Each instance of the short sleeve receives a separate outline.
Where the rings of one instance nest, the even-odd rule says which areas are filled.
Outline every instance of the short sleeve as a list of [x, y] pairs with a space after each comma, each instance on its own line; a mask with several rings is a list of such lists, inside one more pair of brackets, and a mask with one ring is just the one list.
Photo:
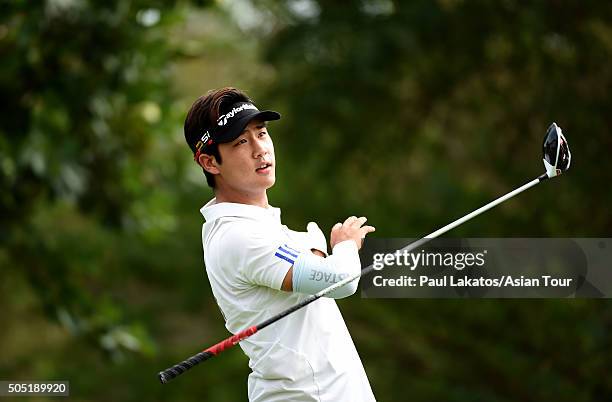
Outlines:
[[230, 263], [237, 264], [236, 268], [240, 275], [242, 280], [249, 284], [263, 286], [278, 290], [282, 288], [282, 283], [288, 271], [294, 264], [298, 256], [304, 251], [299, 244], [286, 239], [282, 240], [273, 237], [260, 228], [246, 225], [237, 225], [226, 232], [223, 240], [223, 246], [226, 251], [231, 250], [232, 258], [229, 259]]

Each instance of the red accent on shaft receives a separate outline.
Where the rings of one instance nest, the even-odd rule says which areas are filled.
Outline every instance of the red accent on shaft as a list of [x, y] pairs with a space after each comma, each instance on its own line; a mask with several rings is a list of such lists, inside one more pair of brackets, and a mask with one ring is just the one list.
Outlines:
[[216, 355], [231, 347], [232, 347], [242, 340], [252, 335], [258, 331], [257, 326], [252, 326], [212, 346], [205, 350], [205, 352], [209, 352]]

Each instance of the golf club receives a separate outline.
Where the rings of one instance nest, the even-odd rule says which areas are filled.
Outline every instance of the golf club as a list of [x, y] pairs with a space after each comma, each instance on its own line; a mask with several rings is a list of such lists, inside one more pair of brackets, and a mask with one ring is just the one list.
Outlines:
[[[569, 169], [571, 156], [567, 141], [563, 135], [560, 127], [554, 121], [548, 129], [543, 144], [543, 160], [546, 172], [535, 179], [497, 199], [439, 229], [399, 250], [400, 252], [410, 251], [420, 246], [501, 203], [530, 188], [549, 178], [557, 176]], [[258, 324], [245, 329], [226, 339], [165, 370], [158, 373], [159, 380], [164, 384], [196, 365], [217, 355], [275, 322], [339, 288], [373, 271], [374, 267], [370, 265], [362, 270], [360, 274], [346, 278], [308, 297], [294, 306]]]

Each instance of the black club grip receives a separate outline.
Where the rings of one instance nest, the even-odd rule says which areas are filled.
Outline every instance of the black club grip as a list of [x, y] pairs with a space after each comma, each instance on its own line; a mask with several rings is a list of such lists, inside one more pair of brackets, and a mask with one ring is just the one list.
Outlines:
[[158, 375], [161, 383], [164, 384], [188, 370], [194, 366], [215, 356], [213, 353], [206, 351], [202, 351], [178, 364], [165, 370], [159, 372]]

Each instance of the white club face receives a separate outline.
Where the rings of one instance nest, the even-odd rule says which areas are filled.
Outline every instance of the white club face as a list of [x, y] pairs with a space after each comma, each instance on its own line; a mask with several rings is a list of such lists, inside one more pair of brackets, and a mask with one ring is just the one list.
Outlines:
[[543, 144], [543, 150], [544, 156], [543, 160], [545, 167], [547, 176], [550, 178], [557, 176], [569, 169], [571, 161], [571, 155], [567, 141], [564, 136], [560, 127], [555, 124], [557, 123], [552, 123], [548, 129]]

